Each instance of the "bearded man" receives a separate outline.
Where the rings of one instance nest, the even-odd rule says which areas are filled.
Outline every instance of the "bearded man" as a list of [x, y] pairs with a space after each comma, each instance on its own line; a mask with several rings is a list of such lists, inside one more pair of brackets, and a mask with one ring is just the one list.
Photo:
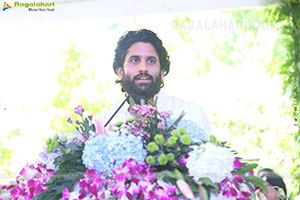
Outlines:
[[[119, 79], [118, 83], [120, 83], [122, 91], [126, 94], [133, 94], [145, 97], [149, 103], [153, 104], [156, 97], [158, 97], [157, 105], [158, 111], [171, 111], [173, 117], [177, 118], [184, 110], [185, 114], [184, 119], [193, 121], [195, 123], [203, 130], [206, 136], [208, 136], [212, 134], [211, 126], [205, 113], [201, 106], [178, 98], [169, 96], [162, 92], [161, 89], [164, 85], [164, 77], [169, 73], [170, 65], [169, 56], [161, 41], [154, 32], [145, 29], [127, 32], [119, 39], [115, 53], [113, 68]], [[119, 121], [123, 121], [128, 118], [132, 117], [128, 111], [128, 105], [121, 108], [111, 121], [110, 124], [113, 124]], [[120, 104], [114, 106], [95, 116], [96, 120], [104, 122], [110, 119]]]

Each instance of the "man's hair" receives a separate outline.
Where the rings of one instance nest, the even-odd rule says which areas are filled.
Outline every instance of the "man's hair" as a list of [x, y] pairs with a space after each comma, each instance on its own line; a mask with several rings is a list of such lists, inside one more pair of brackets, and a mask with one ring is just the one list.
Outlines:
[[259, 175], [261, 172], [274, 173], [274, 171], [270, 168], [263, 168], [259, 170], [258, 173]]
[[277, 187], [282, 188], [285, 194], [286, 195], [287, 195], [287, 191], [286, 186], [281, 176], [278, 175], [274, 173], [269, 173], [271, 174], [267, 174], [261, 178], [266, 177], [266, 181], [273, 186], [279, 186]]
[[114, 72], [117, 73], [117, 68], [119, 67], [123, 68], [124, 61], [129, 49], [134, 43], [139, 42], [149, 43], [152, 44], [157, 53], [159, 57], [160, 62], [160, 66], [164, 71], [164, 75], [167, 75], [169, 72], [170, 61], [169, 60], [169, 56], [165, 48], [163, 47], [162, 42], [157, 36], [155, 33], [149, 30], [145, 29], [140, 29], [142, 30], [130, 31], [126, 32], [119, 40], [117, 46], [115, 50], [115, 54], [113, 66]]

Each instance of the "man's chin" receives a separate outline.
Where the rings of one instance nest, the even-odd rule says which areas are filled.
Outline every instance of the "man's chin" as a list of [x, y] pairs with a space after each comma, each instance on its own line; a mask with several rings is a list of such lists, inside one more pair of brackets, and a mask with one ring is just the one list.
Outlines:
[[149, 94], [149, 91], [148, 90], [144, 90], [138, 89], [140, 90], [135, 90], [135, 92], [137, 95], [144, 96], [149, 96], [146, 94]]
[[143, 92], [147, 92], [147, 90], [149, 90], [151, 86], [151, 84], [135, 84], [136, 88], [136, 90]]

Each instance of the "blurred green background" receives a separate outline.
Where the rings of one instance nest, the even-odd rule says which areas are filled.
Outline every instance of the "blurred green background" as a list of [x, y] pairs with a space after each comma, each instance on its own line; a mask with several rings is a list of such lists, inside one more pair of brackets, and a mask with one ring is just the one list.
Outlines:
[[1, 71], [0, 118], [1, 123], [0, 136], [0, 167], [1, 175], [0, 184], [15, 178], [17, 174], [27, 162], [31, 163], [38, 159], [38, 153], [42, 151], [43, 145], [46, 138], [56, 133], [67, 133], [73, 131], [72, 126], [65, 122], [68, 116], [73, 117], [73, 108], [81, 103], [89, 114], [95, 114], [107, 107], [123, 99], [119, 86], [114, 83], [116, 78], [112, 68], [114, 52], [118, 38], [126, 31], [143, 28], [151, 29], [159, 35], [168, 51], [171, 59], [171, 67], [170, 74], [166, 76], [164, 91], [169, 94], [199, 103], [205, 110], [213, 126], [214, 134], [221, 140], [229, 142], [233, 148], [237, 150], [244, 159], [257, 161], [260, 165], [258, 169], [264, 167], [272, 168], [283, 177], [288, 187], [289, 199], [300, 199], [299, 114], [300, 23], [300, 1], [283, 1], [275, 5], [227, 10], [213, 10], [194, 12], [149, 15], [130, 17], [71, 20], [62, 22], [29, 21], [22, 24], [0, 21], [0, 25], [6, 28], [2, 32], [4, 39], [0, 48], [2, 57]]

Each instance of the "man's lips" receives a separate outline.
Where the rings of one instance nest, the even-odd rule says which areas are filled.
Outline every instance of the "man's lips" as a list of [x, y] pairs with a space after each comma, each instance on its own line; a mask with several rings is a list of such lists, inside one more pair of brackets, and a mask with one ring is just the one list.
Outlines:
[[151, 79], [136, 79], [135, 82], [138, 83], [147, 83], [151, 82]]
[[144, 75], [139, 75], [135, 76], [134, 80], [139, 83], [147, 83], [151, 81], [152, 81], [152, 77], [150, 75], [146, 75], [142, 74]]
[[146, 76], [142, 75], [144, 76], [139, 76], [135, 79], [138, 80], [151, 80], [151, 77], [147, 76]]

